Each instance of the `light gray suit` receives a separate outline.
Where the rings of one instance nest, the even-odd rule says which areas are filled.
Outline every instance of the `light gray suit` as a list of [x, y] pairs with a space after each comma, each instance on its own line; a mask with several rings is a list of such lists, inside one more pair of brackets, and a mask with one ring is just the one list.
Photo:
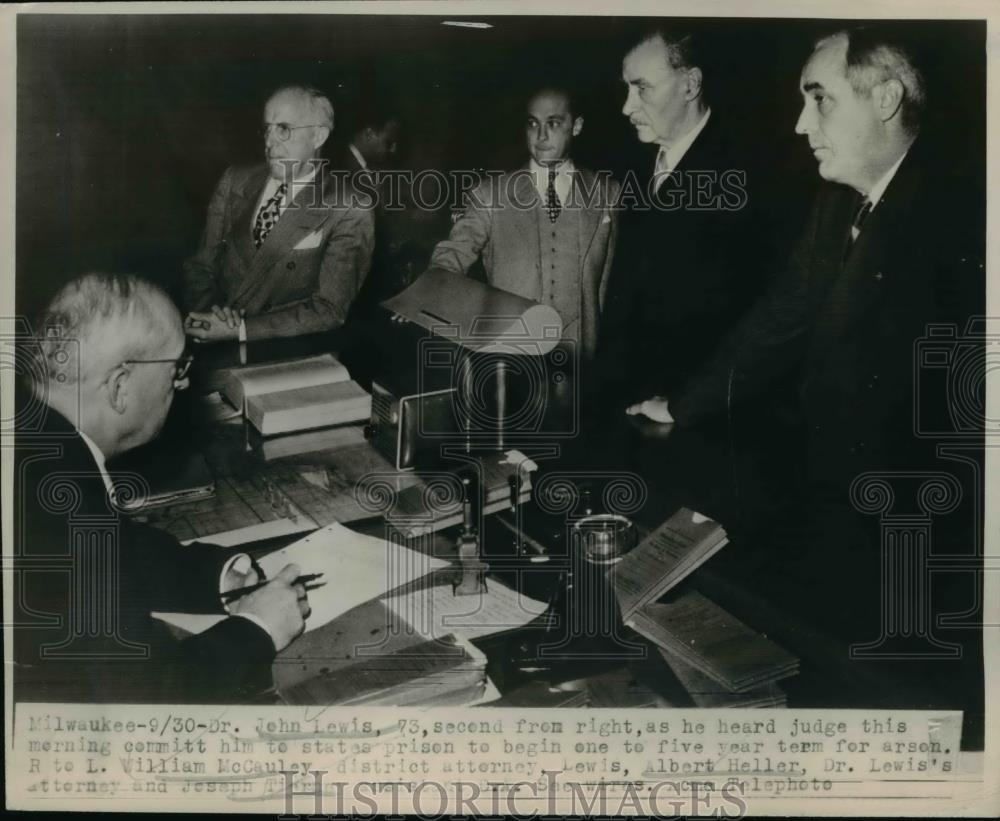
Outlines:
[[[528, 167], [513, 173], [487, 180], [469, 195], [466, 210], [454, 225], [447, 239], [437, 244], [427, 268], [465, 275], [481, 254], [490, 285], [530, 299], [551, 304], [561, 314], [565, 338], [576, 340], [585, 359], [591, 358], [596, 350], [600, 319], [617, 233], [617, 215], [613, 208], [620, 187], [614, 180], [580, 168], [573, 173], [573, 187], [560, 215], [573, 229], [574, 236], [567, 239], [564, 230], [558, 244], [549, 246], [549, 220]], [[547, 263], [560, 273], [561, 281], [549, 283], [542, 265]]]
[[210, 203], [206, 227], [198, 252], [184, 263], [184, 297], [187, 310], [205, 310], [215, 303], [245, 310], [248, 339], [283, 337], [333, 329], [343, 324], [370, 268], [374, 243], [373, 213], [345, 182], [344, 174], [332, 179], [321, 168], [312, 182], [293, 191], [294, 198], [258, 250], [253, 244], [252, 229], [260, 197], [268, 177], [266, 164], [245, 168], [229, 168], [222, 177]]

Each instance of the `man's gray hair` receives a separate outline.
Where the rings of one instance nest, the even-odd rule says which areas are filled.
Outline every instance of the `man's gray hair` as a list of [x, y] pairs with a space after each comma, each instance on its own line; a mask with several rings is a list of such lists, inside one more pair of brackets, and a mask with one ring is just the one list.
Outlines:
[[912, 136], [919, 131], [922, 116], [926, 106], [926, 88], [924, 79], [909, 49], [893, 32], [874, 26], [865, 26], [840, 31], [822, 38], [816, 42], [815, 48], [826, 46], [841, 38], [847, 40], [845, 75], [855, 93], [860, 96], [869, 96], [876, 85], [895, 78], [904, 88], [901, 115], [901, 123], [906, 133]]
[[31, 377], [36, 386], [46, 383], [74, 384], [85, 376], [85, 367], [97, 364], [110, 352], [122, 360], [145, 357], [150, 350], [158, 350], [169, 327], [172, 304], [166, 293], [156, 285], [130, 274], [86, 273], [63, 286], [49, 304], [35, 329], [39, 340], [33, 351], [34, 364]]
[[305, 101], [306, 106], [316, 123], [325, 126], [333, 131], [335, 118], [332, 104], [327, 96], [317, 88], [306, 85], [293, 84], [280, 87], [273, 92], [271, 99], [282, 93], [289, 93], [298, 96]]

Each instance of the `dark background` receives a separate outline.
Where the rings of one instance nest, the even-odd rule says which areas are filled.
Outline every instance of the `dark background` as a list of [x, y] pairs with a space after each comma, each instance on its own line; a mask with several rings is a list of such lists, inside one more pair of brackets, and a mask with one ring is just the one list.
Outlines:
[[[445, 27], [437, 17], [301, 15], [18, 16], [16, 300], [18, 313], [34, 317], [59, 285], [86, 269], [130, 270], [174, 287], [182, 258], [195, 251], [210, 193], [226, 165], [263, 157], [257, 130], [268, 93], [284, 82], [310, 82], [331, 94], [340, 124], [370, 96], [394, 100], [406, 124], [400, 167], [448, 169], [516, 166], [524, 160], [522, 113], [524, 88], [538, 77], [570, 78], [576, 86], [586, 123], [575, 153], [583, 163], [619, 174], [631, 167], [652, 167], [652, 148], [640, 146], [622, 112], [621, 58], [649, 21], [636, 18], [515, 17], [486, 18], [495, 28], [484, 30]], [[804, 138], [793, 134], [799, 109], [798, 74], [816, 36], [843, 25], [822, 20], [731, 20], [699, 21], [715, 40], [720, 60], [710, 81], [716, 116], [725, 117], [774, 175], [776, 200], [784, 205], [785, 233], [792, 235], [818, 177]], [[942, 160], [983, 170], [985, 138], [985, 24], [980, 22], [930, 22], [911, 26], [922, 45], [932, 103], [926, 133], [941, 143]]]

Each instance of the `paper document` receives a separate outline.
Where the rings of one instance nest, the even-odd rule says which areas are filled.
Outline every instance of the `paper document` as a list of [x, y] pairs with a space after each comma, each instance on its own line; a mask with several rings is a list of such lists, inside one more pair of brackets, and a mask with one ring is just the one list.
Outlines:
[[523, 595], [490, 578], [487, 582], [487, 591], [474, 595], [455, 596], [450, 585], [420, 589], [398, 596], [387, 597], [384, 602], [389, 609], [406, 622], [418, 633], [430, 639], [440, 638], [449, 634], [468, 639], [480, 637], [524, 626], [546, 611], [548, 605]]
[[[375, 537], [359, 534], [337, 523], [333, 523], [280, 550], [261, 558], [259, 563], [268, 578], [274, 578], [289, 562], [298, 564], [303, 574], [323, 573], [322, 586], [310, 591], [309, 600], [312, 611], [306, 622], [306, 632], [318, 628], [352, 608], [447, 565], [445, 561]], [[192, 633], [201, 633], [226, 617], [220, 614], [153, 613], [154, 617]]]

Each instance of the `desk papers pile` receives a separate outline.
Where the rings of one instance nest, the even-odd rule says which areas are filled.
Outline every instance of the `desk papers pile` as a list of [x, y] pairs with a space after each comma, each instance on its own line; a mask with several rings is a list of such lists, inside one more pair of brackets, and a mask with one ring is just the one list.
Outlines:
[[[312, 611], [306, 622], [306, 632], [319, 628], [352, 608], [447, 565], [444, 561], [377, 538], [356, 533], [336, 522], [280, 550], [263, 557], [258, 561], [268, 578], [274, 578], [289, 562], [298, 564], [303, 574], [323, 573], [322, 586], [308, 593]], [[224, 619], [225, 615], [209, 614], [153, 613], [155, 617], [191, 633], [200, 633]]]
[[485, 693], [487, 684], [485, 655], [466, 640], [448, 636], [435, 641], [428, 641], [409, 647], [404, 652], [370, 657], [326, 675], [321, 675], [282, 690], [281, 696], [284, 703], [294, 705], [348, 705], [447, 706], [466, 705], [479, 700]]
[[476, 595], [455, 596], [450, 585], [429, 587], [386, 598], [384, 602], [393, 613], [412, 627], [417, 633], [429, 639], [440, 639], [450, 634], [466, 639], [474, 639], [523, 627], [546, 611], [546, 604], [522, 595], [496, 580], [488, 578], [485, 590]]

